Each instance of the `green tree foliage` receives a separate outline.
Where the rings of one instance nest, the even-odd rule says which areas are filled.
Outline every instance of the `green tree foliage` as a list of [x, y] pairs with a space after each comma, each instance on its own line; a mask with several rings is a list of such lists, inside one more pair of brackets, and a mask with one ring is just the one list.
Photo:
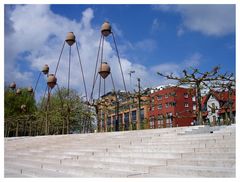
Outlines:
[[[61, 88], [61, 89], [52, 93], [49, 100], [48, 119], [49, 124], [48, 127], [49, 134], [58, 134], [77, 133], [94, 132], [94, 115], [90, 108], [83, 102], [83, 98], [81, 98], [75, 90], [71, 89], [69, 91], [65, 88]], [[47, 105], [47, 99], [43, 98], [39, 104], [39, 110], [40, 120], [41, 126], [45, 126], [46, 119]], [[41, 133], [45, 132], [42, 128]]]
[[[25, 88], [21, 90], [21, 94], [16, 94], [15, 90], [12, 90], [7, 88], [5, 89], [4, 98], [4, 107], [5, 127], [5, 136], [25, 135], [29, 132], [29, 128], [30, 124], [28, 121], [32, 120], [34, 118], [34, 114], [36, 110], [35, 101], [33, 97], [32, 93], [29, 93], [26, 88]], [[21, 109], [21, 108], [24, 104], [25, 105], [25, 109]]]
[[[80, 97], [77, 91], [70, 89], [69, 91], [65, 88], [61, 88], [61, 89], [50, 94], [48, 113], [47, 110], [47, 97], [42, 98], [37, 104], [32, 94], [28, 92], [26, 88], [22, 89], [21, 94], [16, 94], [15, 90], [8, 89], [5, 89], [4, 113], [5, 121], [4, 125], [5, 129], [5, 137], [18, 136], [29, 136], [44, 135], [46, 130], [46, 115], [48, 119], [47, 129], [49, 135], [55, 134], [80, 133], [93, 132], [96, 126], [94, 125], [95, 118], [93, 110], [87, 105], [83, 102], [83, 98]], [[26, 105], [26, 109], [21, 109], [21, 105]], [[66, 120], [69, 119], [69, 122]]]

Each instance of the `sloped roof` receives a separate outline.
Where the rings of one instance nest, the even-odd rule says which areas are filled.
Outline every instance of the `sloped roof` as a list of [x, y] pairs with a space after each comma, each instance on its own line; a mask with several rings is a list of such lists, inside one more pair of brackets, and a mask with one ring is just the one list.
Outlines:
[[[216, 98], [219, 102], [222, 102], [221, 109], [220, 107], [219, 113], [224, 113], [226, 109], [229, 111], [228, 105], [229, 99], [229, 92], [227, 91], [220, 92], [218, 91], [211, 90], [209, 93], [202, 98], [202, 106], [204, 106], [208, 100], [211, 95]], [[234, 89], [231, 96], [231, 99], [233, 103], [232, 110], [235, 111], [236, 105], [236, 94]]]

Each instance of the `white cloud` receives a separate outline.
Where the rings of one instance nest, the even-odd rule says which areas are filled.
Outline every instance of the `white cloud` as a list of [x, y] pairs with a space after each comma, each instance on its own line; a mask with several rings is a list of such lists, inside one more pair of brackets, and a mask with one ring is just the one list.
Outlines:
[[[183, 60], [179, 60], [179, 62], [178, 64], [176, 63], [165, 61], [167, 63], [163, 63], [150, 68], [150, 71], [154, 73], [159, 72], [165, 75], [169, 75], [171, 74], [178, 77], [182, 76], [182, 70], [186, 69], [191, 67], [196, 68], [200, 65], [200, 63], [202, 56], [200, 53], [196, 52], [191, 55]], [[173, 80], [169, 80], [165, 78], [159, 76], [157, 77], [153, 77], [154, 80], [158, 79], [160, 81], [158, 82], [153, 82], [156, 83], [167, 84], [171, 83], [175, 83], [177, 82]], [[155, 86], [157, 86], [156, 84]]]
[[202, 56], [200, 53], [197, 52], [193, 54], [188, 58], [186, 58], [183, 62], [184, 67], [190, 68], [191, 67], [197, 68], [200, 64], [200, 63]]
[[235, 10], [234, 5], [196, 5], [198, 6], [190, 5], [180, 5], [179, 7], [178, 5], [178, 10], [182, 15], [184, 20], [183, 21], [185, 27], [193, 31], [198, 31], [204, 33], [202, 34], [220, 36], [225, 35], [231, 33], [235, 31]]
[[[44, 64], [48, 64], [50, 67], [50, 73], [54, 73], [63, 43], [67, 32], [73, 31], [76, 36], [78, 43], [85, 76], [87, 84], [88, 96], [92, 87], [93, 76], [99, 43], [100, 35], [100, 31], [93, 27], [91, 22], [94, 17], [94, 13], [92, 9], [89, 8], [85, 10], [80, 18], [79, 22], [73, 21], [59, 15], [53, 13], [48, 5], [20, 5], [8, 11], [8, 15], [9, 19], [5, 19], [6, 23], [9, 22], [8, 27], [13, 30], [11, 33], [5, 34], [5, 74], [5, 82], [9, 82], [16, 81], [19, 86], [25, 86], [34, 85], [38, 75], [36, 71], [40, 71]], [[104, 58], [110, 63], [115, 83], [117, 89], [123, 89], [123, 83], [121, 78], [121, 74], [115, 49], [112, 47], [111, 38], [107, 37], [104, 46]], [[71, 71], [70, 86], [82, 92], [83, 94], [84, 90], [75, 44], [72, 46]], [[66, 43], [60, 62], [57, 77], [59, 86], [67, 86], [68, 64], [68, 53], [69, 47]], [[130, 82], [127, 78], [129, 70], [134, 69], [139, 77], [150, 77], [146, 69], [143, 65], [133, 64], [127, 59], [121, 57], [121, 61], [126, 83], [128, 89]], [[149, 48], [154, 48], [154, 42], [150, 40], [145, 40], [142, 42], [138, 42], [135, 46], [140, 49], [143, 47], [143, 43], [148, 45]], [[30, 66], [19, 67], [18, 57], [24, 62], [24, 65], [29, 65]], [[112, 88], [111, 80], [108, 79], [108, 89]], [[35, 70], [35, 75], [32, 74]], [[24, 54], [26, 52], [29, 54]]]
[[[222, 36], [235, 32], [235, 5], [218, 5], [213, 5], [164, 5], [154, 6], [154, 8], [152, 9], [159, 10], [165, 12], [171, 12], [169, 11], [180, 13], [183, 21], [182, 24], [185, 28], [191, 31], [197, 31], [202, 33], [206, 35], [218, 36]], [[178, 34], [181, 34], [182, 29], [178, 29]]]

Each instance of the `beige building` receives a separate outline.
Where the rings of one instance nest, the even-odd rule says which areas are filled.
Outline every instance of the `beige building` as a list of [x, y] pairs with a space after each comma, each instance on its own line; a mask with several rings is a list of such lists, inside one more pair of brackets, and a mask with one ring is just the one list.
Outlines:
[[[102, 98], [98, 100], [97, 105], [98, 110], [97, 114], [98, 126], [98, 132], [122, 131], [129, 130], [133, 130], [147, 128], [149, 124], [148, 120], [149, 102], [148, 96], [140, 96], [136, 94], [131, 94], [124, 92], [112, 93], [114, 92], [110, 92], [100, 97]], [[140, 100], [140, 105], [139, 103]]]

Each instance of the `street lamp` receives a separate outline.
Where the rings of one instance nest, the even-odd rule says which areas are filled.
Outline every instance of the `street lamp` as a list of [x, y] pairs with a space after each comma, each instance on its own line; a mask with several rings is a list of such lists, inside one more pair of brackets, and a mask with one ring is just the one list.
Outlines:
[[130, 72], [128, 73], [130, 77], [130, 89], [132, 89], [132, 88], [131, 75], [136, 72], [134, 70], [130, 70], [132, 71], [128, 71]]

